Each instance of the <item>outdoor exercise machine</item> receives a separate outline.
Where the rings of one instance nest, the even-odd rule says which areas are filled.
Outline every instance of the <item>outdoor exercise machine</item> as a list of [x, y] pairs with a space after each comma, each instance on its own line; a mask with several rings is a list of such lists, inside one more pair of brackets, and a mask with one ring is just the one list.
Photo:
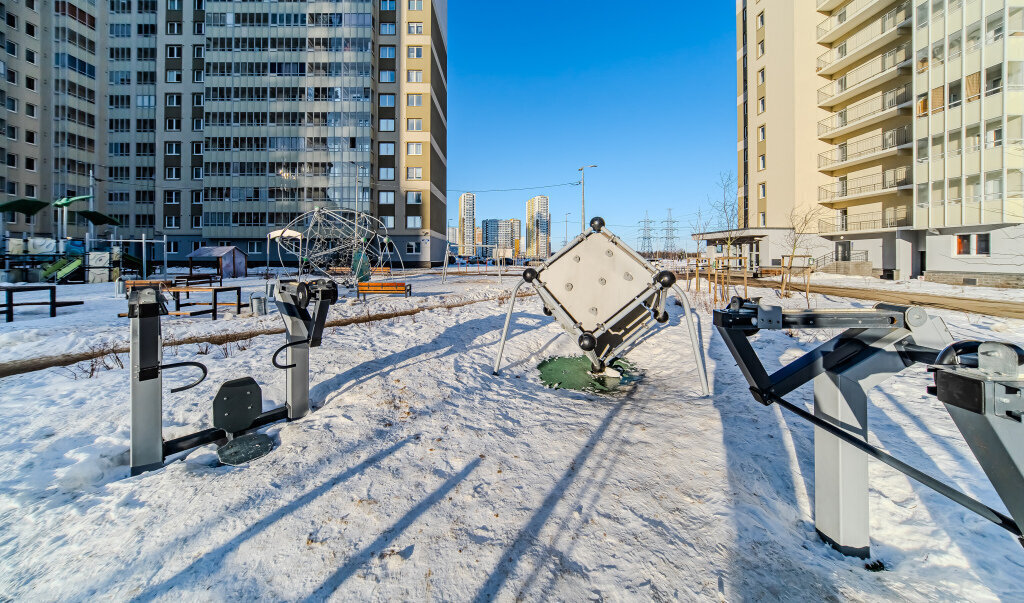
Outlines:
[[[873, 457], [1020, 537], [1024, 516], [1024, 426], [1021, 421], [1024, 410], [1024, 350], [1011, 344], [968, 342], [954, 343], [943, 321], [919, 308], [880, 304], [871, 309], [789, 310], [734, 296], [728, 307], [714, 312], [714, 324], [733, 355], [755, 399], [765, 405], [776, 404], [814, 425], [815, 525], [820, 538], [844, 554], [864, 558], [869, 557], [868, 457]], [[928, 364], [936, 383], [927, 391], [941, 400], [1011, 515], [997, 511], [868, 443], [868, 390], [917, 363]], [[761, 329], [845, 329], [842, 333], [769, 375], [748, 339]], [[814, 389], [813, 414], [782, 397], [811, 381]]]
[[[212, 427], [179, 438], [164, 440], [162, 432], [163, 371], [192, 367], [201, 371], [201, 377], [194, 383], [171, 389], [172, 394], [198, 386], [207, 377], [207, 367], [199, 362], [163, 363], [161, 317], [167, 315], [166, 303], [158, 288], [152, 287], [133, 289], [129, 295], [131, 389], [130, 466], [132, 475], [160, 468], [168, 457], [209, 443], [219, 443], [218, 456], [224, 464], [240, 464], [264, 456], [274, 447], [268, 435], [252, 432], [258, 428], [274, 422], [299, 419], [309, 413], [309, 348], [319, 346], [329, 307], [338, 300], [337, 286], [332, 280], [302, 282], [285, 281], [276, 283], [274, 298], [285, 324], [287, 342], [272, 355], [272, 365], [286, 371], [286, 405], [267, 411], [262, 411], [262, 390], [254, 379], [247, 377], [226, 381], [219, 389], [212, 403]], [[279, 364], [278, 357], [284, 350], [287, 364]]]
[[671, 271], [659, 271], [620, 239], [607, 231], [603, 218], [595, 217], [590, 222], [591, 230], [580, 235], [539, 267], [524, 270], [522, 279], [513, 290], [493, 369], [494, 375], [498, 374], [518, 291], [525, 284], [532, 283], [542, 301], [545, 314], [554, 317], [590, 360], [593, 375], [618, 375], [611, 365], [631, 350], [655, 328], [668, 322], [669, 317], [665, 308], [669, 290], [673, 291], [684, 309], [683, 319], [687, 326], [703, 393], [709, 393], [702, 345], [698, 337], [690, 304]]

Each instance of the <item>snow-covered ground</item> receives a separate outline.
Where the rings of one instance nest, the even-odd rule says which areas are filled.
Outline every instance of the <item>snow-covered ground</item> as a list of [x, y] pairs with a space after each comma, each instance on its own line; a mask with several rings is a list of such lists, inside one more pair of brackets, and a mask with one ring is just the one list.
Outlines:
[[[629, 355], [645, 376], [632, 391], [606, 396], [546, 389], [534, 369], [546, 357], [579, 352], [541, 308], [535, 297], [519, 301], [502, 375], [494, 378], [490, 369], [507, 305], [492, 301], [328, 330], [311, 359], [313, 413], [298, 421], [265, 428], [278, 445], [269, 455], [242, 467], [216, 466], [212, 447], [201, 448], [155, 472], [128, 478], [128, 372], [112, 362], [89, 378], [81, 367], [46, 370], [0, 379], [0, 599], [39, 600], [412, 599], [812, 599], [1008, 600], [1019, 597], [1024, 550], [1009, 534], [877, 462], [871, 465], [872, 552], [887, 568], [873, 573], [818, 541], [813, 528], [813, 429], [780, 409], [755, 402], [706, 313], [700, 318], [715, 395], [702, 398], [679, 309], [673, 305], [669, 326]], [[921, 367], [874, 390], [870, 417], [875, 443], [998, 509], [1003, 507], [938, 401], [924, 394], [930, 377]], [[283, 401], [284, 375], [268, 362], [283, 336], [259, 336], [244, 345], [202, 353], [196, 344], [167, 348], [168, 361], [202, 361], [211, 369], [209, 379], [191, 391], [164, 395], [165, 438], [175, 437], [209, 425], [209, 404], [220, 382], [250, 374], [262, 385], [266, 409]], [[99, 287], [61, 291], [60, 298], [93, 300], [54, 319], [22, 317], [0, 330], [0, 352], [8, 359], [86, 348], [96, 339], [125, 340], [124, 302]], [[460, 277], [443, 286], [435, 275], [413, 276], [415, 298], [378, 298], [367, 305], [382, 309], [492, 296], [514, 285], [511, 279]], [[941, 312], [955, 337], [1024, 341], [1024, 322]], [[786, 362], [818, 342], [810, 335], [761, 332], [754, 343], [769, 362]], [[171, 336], [210, 328], [243, 330], [271, 317], [163, 321]], [[332, 316], [366, 313], [366, 304], [333, 307]], [[816, 298], [818, 305], [866, 306], [868, 302]], [[806, 388], [790, 397], [809, 404]]]
[[[886, 280], [875, 277], [814, 273], [811, 277], [812, 284], [860, 289], [876, 289], [909, 293], [927, 294], [969, 299], [1024, 302], [1024, 291], [1018, 288], [1003, 288], [955, 285], [934, 282], [918, 279]], [[803, 276], [795, 276], [793, 280], [798, 291], [804, 286]], [[781, 282], [781, 277], [766, 277], [766, 280], [773, 280]]]

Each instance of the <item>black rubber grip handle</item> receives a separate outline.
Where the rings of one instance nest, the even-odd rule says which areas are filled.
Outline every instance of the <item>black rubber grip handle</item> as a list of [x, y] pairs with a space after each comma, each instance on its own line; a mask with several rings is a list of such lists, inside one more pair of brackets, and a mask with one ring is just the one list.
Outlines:
[[295, 364], [283, 365], [278, 362], [278, 357], [280, 353], [291, 347], [294, 347], [303, 344], [308, 344], [310, 340], [303, 340], [287, 343], [276, 350], [272, 357], [272, 364], [279, 369], [287, 369], [295, 367]]

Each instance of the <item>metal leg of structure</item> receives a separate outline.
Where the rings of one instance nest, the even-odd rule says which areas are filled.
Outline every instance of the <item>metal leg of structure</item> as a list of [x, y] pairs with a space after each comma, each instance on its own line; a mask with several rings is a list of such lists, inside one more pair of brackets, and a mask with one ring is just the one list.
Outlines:
[[674, 284], [673, 289], [679, 298], [684, 310], [684, 318], [686, 322], [701, 383], [702, 391], [705, 396], [710, 394], [710, 391], [702, 342], [698, 336], [697, 330], [693, 321], [693, 312], [688, 298], [678, 284]]
[[525, 279], [520, 281], [513, 290], [510, 298], [510, 302], [499, 345], [498, 353], [494, 363], [493, 374], [498, 375], [509, 328], [517, 296], [519, 289], [526, 283]]

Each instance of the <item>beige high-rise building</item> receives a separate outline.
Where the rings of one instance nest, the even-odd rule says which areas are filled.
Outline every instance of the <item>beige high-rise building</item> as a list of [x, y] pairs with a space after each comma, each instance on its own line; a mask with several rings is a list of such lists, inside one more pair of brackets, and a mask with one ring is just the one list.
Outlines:
[[[1003, 285], [1024, 284], [1024, 255], [1018, 243], [1024, 238], [1024, 25], [1024, 0], [817, 0], [812, 3], [737, 0], [739, 230], [730, 233], [754, 265], [778, 264], [782, 253], [774, 242], [791, 229], [790, 213], [814, 216], [813, 235], [801, 242], [816, 256], [818, 267], [898, 278], [921, 276], [933, 281]], [[694, 235], [716, 244], [722, 242], [720, 233]]]
[[475, 203], [476, 199], [475, 194], [466, 192], [459, 196], [459, 216], [458, 237], [459, 255], [468, 256], [475, 255], [475, 249], [476, 245], [475, 234], [476, 225], [475, 216]]
[[[828, 146], [816, 137], [816, 122], [828, 114], [816, 104], [816, 90], [821, 84], [814, 70], [818, 50], [813, 27], [821, 19], [811, 2], [736, 1], [737, 48], [737, 224], [728, 229], [722, 224], [712, 224], [713, 231], [694, 236], [706, 241], [710, 255], [743, 256], [749, 266], [780, 266], [783, 255], [792, 253], [793, 220], [816, 223], [810, 217], [818, 214], [817, 187], [828, 180], [817, 171], [817, 158]], [[799, 253], [824, 254], [827, 242], [817, 236], [806, 236], [801, 240]], [[725, 248], [731, 242], [733, 249]]]
[[545, 259], [551, 255], [550, 232], [550, 223], [549, 200], [547, 196], [539, 195], [528, 200], [526, 210], [526, 256], [530, 258]]

